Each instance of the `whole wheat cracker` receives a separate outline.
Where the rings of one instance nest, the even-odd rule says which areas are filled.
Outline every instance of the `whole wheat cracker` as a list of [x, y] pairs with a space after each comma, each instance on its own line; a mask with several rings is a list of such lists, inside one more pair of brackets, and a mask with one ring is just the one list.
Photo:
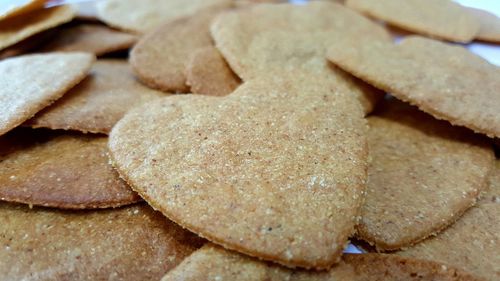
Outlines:
[[40, 49], [39, 52], [74, 52], [76, 51], [92, 53], [99, 56], [116, 51], [125, 50], [133, 46], [137, 42], [137, 37], [134, 35], [114, 30], [104, 26], [96, 24], [80, 24], [73, 26], [65, 27], [58, 30], [56, 37], [52, 40], [51, 40]]
[[0, 243], [2, 247], [0, 254], [0, 274], [4, 280], [151, 280], [158, 280], [203, 243], [199, 238], [167, 220], [160, 214], [144, 204], [109, 210], [72, 212], [52, 210], [44, 208], [30, 208], [26, 206], [0, 203], [0, 219], [2, 223], [0, 230]]
[[175, 21], [165, 23], [141, 39], [132, 50], [130, 54], [130, 63], [133, 67], [133, 71], [142, 82], [150, 87], [169, 92], [188, 92], [189, 88], [186, 82], [186, 71], [190, 59], [194, 52], [201, 48], [212, 45], [212, 40], [208, 28], [212, 19], [221, 11], [220, 7], [215, 9], [207, 9], [199, 12], [192, 16], [182, 18]]
[[446, 0], [381, 0], [377, 1], [365, 0], [347, 0], [346, 5], [351, 8], [375, 18], [386, 22], [392, 25], [421, 34], [451, 41], [466, 43], [472, 41], [480, 29], [480, 25], [476, 18], [472, 16], [466, 8], [452, 1]]
[[75, 17], [75, 10], [66, 5], [67, 6], [53, 7], [55, 8], [36, 10], [25, 14], [0, 21], [0, 50], [4, 49], [40, 32], [44, 31], [70, 21]]
[[172, 96], [133, 110], [117, 123], [110, 135], [109, 147], [112, 161], [122, 177], [150, 204], [184, 227], [216, 243], [253, 256], [291, 266], [326, 268], [337, 262], [354, 228], [366, 180], [366, 126], [361, 106], [353, 96], [325, 80], [314, 77], [305, 78], [292, 74], [288, 77], [272, 76], [247, 82], [226, 98], [190, 95]]
[[479, 9], [471, 8], [469, 6], [468, 11], [480, 22], [480, 28], [478, 33], [475, 38], [479, 40], [497, 43], [500, 43], [500, 18], [493, 14], [487, 11]]
[[395, 281], [405, 280], [436, 281], [480, 280], [469, 274], [454, 268], [446, 267], [434, 262], [399, 257], [394, 255], [372, 254], [347, 254], [343, 256], [341, 262], [327, 271], [312, 271], [287, 269], [270, 263], [266, 263], [255, 259], [222, 249], [211, 244], [207, 244], [200, 249], [196, 251], [163, 277], [161, 281], [199, 281], [203, 280], [216, 281], [234, 280], [247, 281], [279, 281], [283, 280], [292, 281]]
[[15, 202], [33, 205], [71, 209], [87, 209], [116, 207], [137, 202], [141, 198], [124, 183], [110, 165], [107, 155], [107, 138], [102, 136], [64, 134], [28, 129], [17, 129], [0, 138], [0, 198], [5, 201]]
[[37, 9], [43, 8], [46, 1], [44, 0], [3, 0], [0, 4], [0, 21], [5, 19], [23, 14], [31, 11]]
[[84, 132], [99, 133], [108, 134], [116, 122], [129, 110], [134, 107], [157, 98], [166, 96], [167, 94], [147, 88], [138, 82], [133, 75], [127, 62], [123, 60], [113, 59], [101, 59], [94, 63], [89, 77], [68, 92], [65, 96], [54, 103], [37, 114], [24, 124], [35, 128], [39, 128], [43, 127], [53, 129], [76, 130]]
[[113, 27], [125, 30], [143, 34], [156, 28], [161, 24], [170, 22], [184, 17], [191, 16], [204, 9], [216, 7], [231, 7], [232, 0], [192, 0], [188, 1], [182, 0], [104, 0], [97, 3], [98, 17], [102, 21]]
[[224, 96], [229, 94], [240, 85], [241, 81], [232, 70], [216, 48], [212, 46], [209, 46], [198, 50], [193, 54], [189, 63], [187, 66], [186, 81], [187, 85], [189, 85], [192, 93], [215, 96]]
[[70, 89], [86, 77], [95, 58], [93, 55], [85, 53], [52, 53], [50, 54], [29, 55], [11, 58], [0, 61], [0, 135], [2, 135], [19, 125], [53, 102], [61, 97]]
[[441, 230], [454, 222], [470, 207], [475, 204], [479, 195], [487, 186], [487, 177], [493, 166], [495, 156], [488, 140], [464, 128], [454, 127], [444, 121], [439, 121], [415, 108], [393, 99], [384, 103], [367, 119], [370, 127], [368, 138], [370, 158], [369, 162], [367, 191], [364, 204], [361, 209], [361, 218], [357, 228], [357, 237], [370, 243], [380, 250], [394, 250], [409, 246]]
[[237, 10], [219, 15], [212, 24], [211, 31], [217, 47], [232, 68], [238, 75], [244, 81], [273, 73], [295, 71], [311, 72], [315, 75], [325, 76], [350, 89], [354, 95], [358, 96], [367, 112], [371, 111], [380, 95], [369, 87], [359, 84], [363, 82], [354, 80], [348, 75], [337, 69], [330, 66], [325, 58], [328, 47], [344, 36], [369, 38], [374, 40], [391, 41], [390, 35], [381, 27], [353, 11], [338, 4], [318, 1], [304, 5], [278, 4], [262, 4], [246, 9]]
[[399, 255], [433, 260], [458, 267], [491, 281], [499, 280], [500, 276], [500, 255], [498, 255], [498, 250], [500, 246], [500, 225], [498, 222], [500, 215], [500, 160], [496, 160], [496, 165], [489, 179], [489, 189], [475, 207], [466, 212], [457, 222], [435, 237], [432, 237], [414, 246], [395, 253]]
[[364, 40], [364, 44], [359, 44], [359, 40], [351, 40], [346, 38], [330, 46], [328, 57], [335, 64], [354, 75], [383, 90], [389, 92], [399, 99], [409, 102], [424, 111], [439, 119], [444, 119], [455, 125], [463, 126], [491, 137], [500, 136], [500, 79], [500, 68], [473, 54], [464, 48], [417, 36], [411, 36], [403, 39], [399, 45]]

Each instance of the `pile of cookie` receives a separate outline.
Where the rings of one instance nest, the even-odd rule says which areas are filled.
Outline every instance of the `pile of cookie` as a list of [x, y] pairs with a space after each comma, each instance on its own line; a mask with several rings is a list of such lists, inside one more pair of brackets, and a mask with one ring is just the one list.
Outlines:
[[[500, 137], [500, 69], [460, 45], [477, 40], [500, 43], [500, 19], [484, 11], [467, 8], [447, 0], [380, 0], [314, 1], [299, 5], [277, 1], [223, 0], [105, 0], [50, 7], [56, 0], [5, 1], [0, 7], [0, 280], [437, 280], [500, 280], [500, 161], [495, 156], [495, 145]], [[359, 254], [343, 253], [350, 242], [363, 251]]]

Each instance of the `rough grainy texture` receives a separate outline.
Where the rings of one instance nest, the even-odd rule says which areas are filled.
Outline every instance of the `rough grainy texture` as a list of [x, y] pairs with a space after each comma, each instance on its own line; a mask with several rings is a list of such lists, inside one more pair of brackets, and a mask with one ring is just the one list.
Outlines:
[[190, 95], [168, 97], [159, 102], [150, 103], [127, 114], [112, 130], [109, 144], [112, 161], [120, 173], [143, 198], [174, 221], [208, 239], [232, 249], [289, 266], [325, 268], [338, 261], [348, 238], [353, 232], [366, 181], [366, 126], [361, 106], [353, 96], [338, 89], [330, 81], [290, 74], [289, 78], [268, 77], [247, 82], [226, 98]]
[[232, 280], [247, 281], [280, 281], [284, 280], [291, 281], [399, 281], [403, 280], [438, 281], [479, 280], [468, 274], [457, 269], [446, 267], [434, 262], [398, 257], [393, 255], [371, 254], [356, 255], [350, 254], [344, 255], [341, 262], [327, 271], [320, 272], [288, 269], [254, 259], [207, 244], [189, 256], [178, 266], [163, 277], [162, 281], [228, 281]]
[[442, 229], [452, 223], [467, 209], [475, 203], [481, 191], [487, 187], [487, 177], [493, 166], [494, 156], [490, 143], [484, 138], [464, 128], [454, 127], [444, 121], [439, 121], [415, 108], [396, 100], [385, 102], [368, 120], [370, 128], [368, 138], [370, 157], [368, 172], [368, 182], [367, 193], [361, 213], [361, 219], [358, 225], [358, 237], [374, 245], [381, 250], [394, 250], [411, 245]]
[[327, 56], [330, 60], [347, 71], [381, 89], [391, 93], [397, 98], [418, 106], [422, 110], [437, 118], [446, 120], [453, 124], [467, 127], [477, 132], [492, 136], [500, 137], [500, 78], [500, 68], [491, 64], [460, 46], [455, 46], [430, 39], [416, 36], [410, 36], [403, 40], [400, 45], [387, 44], [365, 40], [364, 44], [359, 44], [358, 40], [343, 39], [331, 46]]
[[111, 26], [118, 28], [139, 33], [145, 33], [157, 27], [161, 24], [173, 21], [183, 17], [190, 16], [203, 9], [215, 7], [228, 7], [232, 4], [232, 0], [192, 0], [188, 1], [182, 0], [104, 0], [97, 3], [98, 13], [98, 18]]
[[92, 55], [84, 53], [53, 53], [41, 55], [30, 55], [11, 58], [0, 61], [0, 135], [4, 134], [8, 131], [19, 125], [50, 104], [61, 97], [71, 88], [84, 79], [91, 67], [94, 58]]
[[108, 134], [116, 122], [129, 110], [134, 107], [157, 98], [166, 96], [167, 94], [147, 88], [138, 82], [134, 77], [126, 61], [122, 60], [106, 59], [96, 61], [91, 71], [91, 75], [77, 86], [72, 89], [62, 98], [57, 101], [52, 105], [38, 113], [35, 117], [27, 121], [26, 124], [35, 128], [44, 127], [54, 129], [77, 130], [84, 132], [101, 133]]
[[75, 11], [69, 6], [62, 6], [49, 9], [38, 10], [25, 14], [0, 21], [0, 50], [4, 49], [9, 46], [13, 45], [31, 36], [48, 29], [55, 27], [72, 20], [75, 15]]
[[500, 18], [495, 15], [484, 10], [472, 8], [468, 8], [468, 11], [478, 20], [480, 24], [480, 28], [478, 33], [475, 38], [484, 41], [500, 43]]
[[0, 20], [3, 20], [7, 18], [26, 13], [32, 10], [41, 8], [45, 4], [45, 0], [2, 0], [0, 3]]
[[96, 2], [95, 2], [89, 1], [91, 2], [84, 2], [78, 3], [78, 2], [74, 4], [74, 8], [76, 9], [77, 13], [76, 15], [77, 19], [88, 21], [98, 21]]
[[66, 27], [60, 30], [54, 39], [47, 44], [39, 51], [44, 52], [68, 52], [77, 51], [93, 53], [97, 56], [116, 51], [125, 50], [133, 46], [137, 40], [137, 36], [114, 30], [104, 26], [95, 24], [81, 24], [74, 26]]
[[398, 252], [396, 252], [400, 255], [427, 259], [437, 261], [458, 267], [491, 281], [500, 280], [500, 257], [499, 253], [500, 243], [500, 226], [499, 222], [500, 212], [500, 160], [497, 160], [495, 168], [490, 177], [489, 184], [489, 189], [475, 207], [472, 208], [468, 211], [454, 224], [437, 236], [428, 239], [411, 248]]
[[212, 20], [222, 9], [211, 9], [198, 12], [195, 16], [185, 17], [175, 21], [166, 23], [142, 38], [132, 50], [130, 56], [130, 62], [137, 77], [145, 84], [153, 88], [171, 92], [188, 92], [189, 88], [186, 83], [186, 69], [190, 59], [194, 52], [200, 48], [212, 45], [212, 40], [208, 28]]
[[372, 88], [352, 79], [350, 75], [330, 66], [325, 58], [327, 48], [339, 39], [346, 36], [357, 38], [361, 37], [373, 40], [391, 41], [389, 34], [381, 27], [353, 11], [338, 4], [318, 1], [307, 5], [275, 4], [264, 4], [249, 8], [222, 14], [215, 19], [211, 27], [211, 32], [217, 47], [235, 72], [244, 81], [273, 73], [294, 71], [311, 72], [319, 76], [325, 76], [350, 89], [353, 95], [358, 96], [365, 108], [365, 112], [370, 112], [379, 96]]
[[203, 241], [172, 223], [146, 205], [137, 205], [113, 210], [70, 212], [36, 208], [31, 209], [25, 206], [0, 203], [0, 220], [2, 224], [0, 231], [0, 274], [4, 280], [136, 280], [158, 280], [199, 247]]
[[24, 129], [13, 131], [0, 138], [0, 199], [34, 205], [63, 208], [82, 209], [116, 207], [140, 201], [140, 197], [127, 186], [108, 163], [107, 150], [107, 138], [100, 136], [90, 136], [71, 134], [59, 134], [37, 130]]
[[191, 88], [191, 92], [195, 94], [199, 94], [215, 96], [224, 96], [229, 94], [240, 85], [240, 79], [235, 74], [215, 47], [211, 46], [200, 49], [194, 53], [187, 67], [187, 83]]
[[376, 1], [368, 0], [347, 0], [346, 5], [349, 7], [373, 17], [377, 19], [383, 20], [392, 25], [418, 33], [447, 40], [466, 43], [474, 39], [479, 30], [480, 26], [479, 22], [469, 12], [466, 8], [452, 1], [446, 0], [380, 0]]

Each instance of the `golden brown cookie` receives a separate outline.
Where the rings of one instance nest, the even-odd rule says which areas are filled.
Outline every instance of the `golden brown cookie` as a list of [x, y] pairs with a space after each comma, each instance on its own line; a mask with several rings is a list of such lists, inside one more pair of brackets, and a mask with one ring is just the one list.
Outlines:
[[39, 9], [43, 7], [46, 1], [44, 0], [2, 0], [0, 3], [0, 20], [4, 20], [8, 18], [23, 14], [33, 10]]
[[189, 88], [186, 82], [186, 70], [192, 55], [200, 48], [212, 45], [212, 40], [208, 28], [212, 20], [222, 9], [210, 9], [196, 13], [196, 16], [185, 17], [172, 22], [168, 22], [142, 38], [131, 51], [130, 56], [130, 63], [133, 67], [133, 71], [142, 82], [150, 87], [169, 92], [188, 92]]
[[368, 172], [368, 185], [364, 204], [361, 210], [361, 219], [357, 227], [357, 236], [375, 246], [380, 250], [393, 250], [409, 246], [441, 230], [459, 218], [461, 214], [474, 204], [481, 191], [487, 187], [487, 177], [492, 168], [494, 157], [490, 142], [486, 139], [464, 128], [454, 127], [444, 121], [439, 121], [413, 107], [394, 99], [385, 102], [367, 119], [370, 127], [368, 138], [370, 158]]
[[129, 49], [131, 47], [137, 42], [137, 36], [114, 30], [104, 26], [96, 24], [80, 24], [80, 25], [65, 27], [59, 30], [55, 38], [41, 48], [40, 52], [67, 52], [78, 51], [92, 53], [98, 56], [117, 51]]
[[154, 211], [147, 205], [137, 205], [112, 210], [71, 212], [67, 211], [59, 211], [36, 207], [32, 209], [26, 206], [0, 203], [0, 220], [2, 224], [0, 231], [0, 275], [5, 280], [158, 280], [166, 273], [201, 245], [200, 239], [164, 218], [160, 213]]
[[365, 107], [366, 112], [370, 112], [379, 96], [370, 87], [362, 86], [350, 76], [330, 66], [325, 58], [328, 47], [339, 39], [347, 36], [356, 38], [361, 37], [374, 40], [391, 41], [390, 35], [381, 27], [355, 12], [338, 4], [318, 1], [304, 5], [280, 4], [262, 4], [246, 9], [241, 9], [219, 15], [212, 24], [211, 32], [217, 47], [232, 68], [243, 81], [276, 73], [293, 71], [304, 72], [311, 72], [315, 75], [325, 76], [350, 89], [353, 95], [357, 95]]
[[163, 277], [162, 281], [203, 281], [207, 280], [214, 281], [230, 281], [234, 280], [245, 281], [279, 281], [283, 280], [292, 281], [394, 281], [408, 280], [429, 281], [476, 281], [480, 280], [462, 271], [433, 262], [408, 258], [404, 258], [393, 255], [373, 254], [347, 254], [343, 256], [341, 262], [327, 271], [312, 271], [287, 269], [270, 263], [266, 263], [237, 253], [228, 251], [211, 244], [207, 244], [189, 256], [174, 269], [169, 272]]
[[215, 96], [224, 96], [229, 94], [240, 85], [241, 81], [232, 70], [216, 48], [210, 45], [209, 47], [201, 48], [193, 54], [190, 61], [187, 66], [187, 84], [191, 87], [191, 93]]
[[11, 57], [16, 56], [22, 55], [33, 51], [41, 47], [56, 36], [57, 32], [55, 28], [38, 33], [2, 50], [0, 50], [0, 60]]
[[457, 222], [435, 237], [432, 237], [412, 247], [396, 253], [403, 256], [429, 259], [458, 267], [491, 281], [500, 280], [500, 257], [499, 253], [500, 241], [500, 226], [499, 222], [500, 212], [500, 160], [496, 160], [496, 165], [489, 179], [489, 189], [475, 207], [466, 212]]
[[500, 18], [493, 14], [487, 11], [479, 9], [471, 8], [469, 6], [468, 11], [480, 22], [480, 28], [478, 33], [475, 38], [479, 40], [497, 43], [500, 43]]
[[404, 38], [400, 45], [396, 45], [366, 40], [363, 44], [359, 44], [359, 39], [351, 40], [347, 38], [331, 45], [328, 55], [330, 60], [350, 73], [385, 91], [389, 92], [399, 99], [409, 102], [437, 118], [446, 120], [455, 125], [460, 125], [491, 137], [500, 137], [500, 78], [500, 68], [473, 54], [464, 48], [417, 36], [412, 36]]
[[350, 8], [403, 29], [430, 36], [451, 41], [466, 43], [472, 41], [476, 36], [480, 28], [479, 22], [469, 12], [466, 8], [452, 1], [446, 0], [380, 0], [376, 1], [368, 0], [347, 0], [346, 5]]
[[354, 228], [365, 185], [366, 175], [366, 126], [361, 106], [353, 96], [326, 80], [310, 77], [304, 78], [292, 74], [287, 78], [271, 76], [247, 82], [227, 97], [216, 97], [189, 95], [172, 96], [130, 111], [111, 131], [109, 144], [111, 160], [121, 175], [147, 202], [184, 227], [214, 242], [234, 250], [290, 266], [326, 268], [337, 262]]
[[38, 112], [52, 103], [61, 97], [70, 89], [86, 77], [94, 59], [93, 55], [85, 53], [50, 53], [52, 54], [34, 55], [29, 55], [11, 58], [0, 61], [0, 135], [2, 135], [30, 118]]
[[96, 62], [91, 71], [91, 75], [71, 90], [63, 97], [50, 106], [40, 112], [24, 124], [36, 128], [43, 127], [53, 129], [76, 130], [84, 132], [99, 133], [108, 134], [116, 122], [129, 110], [134, 107], [157, 98], [166, 96], [167, 94], [147, 88], [138, 82], [133, 75], [126, 61], [114, 59], [103, 59]]
[[70, 21], [75, 17], [75, 11], [69, 6], [61, 6], [48, 9], [37, 10], [21, 15], [0, 21], [0, 50], [13, 45], [31, 36]]
[[17, 129], [0, 138], [0, 198], [5, 201], [17, 202], [33, 205], [71, 209], [86, 209], [116, 207], [136, 202], [140, 200], [139, 196], [129, 188], [127, 184], [120, 179], [108, 162], [107, 151], [107, 138], [102, 136], [63, 134], [45, 131], [26, 129]]
[[182, 0], [104, 0], [97, 3], [98, 14], [98, 18], [109, 25], [117, 28], [138, 33], [145, 33], [158, 27], [160, 24], [170, 22], [185, 17], [193, 15], [204, 9], [216, 7], [228, 7], [232, 5], [232, 0], [192, 0], [188, 1]]

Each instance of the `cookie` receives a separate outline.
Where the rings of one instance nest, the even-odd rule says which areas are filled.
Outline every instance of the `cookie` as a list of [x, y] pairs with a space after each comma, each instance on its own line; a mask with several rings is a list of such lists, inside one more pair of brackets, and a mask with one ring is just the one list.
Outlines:
[[487, 11], [479, 9], [471, 8], [467, 8], [470, 13], [478, 20], [480, 24], [480, 28], [478, 33], [475, 38], [476, 39], [484, 41], [496, 43], [500, 43], [500, 18], [493, 14]]
[[193, 54], [187, 68], [187, 84], [191, 87], [191, 93], [215, 96], [224, 96], [229, 94], [241, 84], [240, 80], [232, 70], [216, 48], [210, 45], [209, 47], [201, 48]]
[[65, 96], [37, 114], [31, 119], [24, 124], [36, 128], [48, 128], [53, 129], [76, 130], [84, 132], [108, 134], [116, 122], [129, 110], [134, 107], [157, 98], [166, 96], [167, 94], [147, 88], [138, 82], [134, 77], [126, 61], [115, 59], [104, 59], [96, 61], [92, 67], [91, 74], [86, 79], [68, 92]]
[[470, 14], [466, 8], [452, 1], [444, 0], [384, 0], [380, 1], [362, 0], [346, 0], [346, 6], [377, 19], [382, 20], [392, 25], [421, 34], [441, 39], [457, 42], [467, 43], [474, 39], [480, 28], [479, 22]]
[[104, 26], [95, 24], [78, 24], [80, 25], [66, 27], [59, 30], [57, 36], [47, 44], [41, 48], [40, 52], [79, 52], [77, 51], [92, 53], [98, 56], [117, 51], [126, 50], [133, 46], [137, 40], [137, 36], [114, 30]]
[[357, 237], [366, 241], [381, 250], [394, 250], [411, 245], [439, 231], [455, 221], [464, 212], [475, 203], [480, 194], [487, 186], [487, 177], [492, 168], [495, 156], [488, 140], [464, 128], [451, 126], [448, 122], [437, 120], [413, 107], [394, 99], [384, 102], [368, 119], [369, 129], [368, 139], [370, 158], [368, 172], [367, 194], [361, 212], [361, 219], [357, 227]]
[[361, 106], [353, 96], [332, 85], [330, 81], [311, 77], [300, 79], [299, 75], [291, 74], [288, 78], [272, 76], [247, 82], [227, 97], [216, 97], [189, 95], [172, 96], [130, 111], [111, 131], [109, 144], [111, 161], [125, 180], [150, 204], [181, 225], [207, 239], [231, 249], [286, 265], [310, 268], [326, 268], [337, 262], [353, 230], [361, 203], [366, 179], [366, 126]]
[[153, 88], [168, 92], [189, 92], [189, 88], [186, 82], [186, 69], [190, 59], [194, 52], [201, 48], [212, 45], [212, 40], [208, 28], [212, 20], [222, 9], [210, 9], [199, 12], [194, 16], [186, 17], [172, 22], [168, 22], [142, 38], [131, 51], [130, 56], [130, 62], [137, 77], [145, 84]]
[[232, 0], [191, 0], [189, 1], [181, 0], [105, 0], [97, 3], [98, 18], [102, 21], [113, 27], [137, 33], [145, 33], [154, 29], [163, 23], [174, 21], [183, 17], [190, 16], [201, 10], [214, 7], [228, 7], [232, 4]]
[[86, 209], [116, 207], [140, 201], [139, 196], [129, 188], [127, 184], [120, 179], [108, 162], [107, 151], [107, 138], [102, 136], [53, 133], [45, 131], [25, 129], [17, 129], [0, 138], [0, 198], [5, 201], [17, 202], [33, 205], [71, 209]]
[[40, 48], [45, 44], [51, 40], [56, 36], [56, 29], [51, 29], [38, 33], [2, 50], [0, 50], [0, 60], [3, 59], [28, 53]]
[[4, 20], [8, 18], [23, 14], [33, 10], [42, 8], [46, 1], [44, 0], [3, 0], [0, 4], [0, 20]]
[[392, 94], [397, 98], [418, 106], [420, 110], [424, 111], [439, 119], [444, 119], [455, 125], [463, 126], [491, 137], [500, 137], [500, 80], [500, 69], [477, 56], [460, 46], [456, 46], [417, 36], [410, 36], [402, 40], [400, 45], [396, 45], [366, 40], [363, 44], [359, 44], [359, 39], [353, 40], [346, 38], [331, 46], [328, 54], [328, 58], [343, 69], [377, 87]]
[[353, 37], [362, 37], [374, 40], [391, 41], [390, 35], [381, 27], [353, 11], [338, 4], [318, 1], [303, 5], [281, 4], [261, 4], [250, 8], [237, 10], [219, 15], [212, 24], [211, 32], [217, 47], [237, 75], [245, 81], [274, 73], [293, 71], [309, 72], [335, 80], [339, 84], [349, 88], [360, 100], [365, 106], [366, 112], [370, 112], [379, 96], [376, 92], [366, 86], [361, 86], [348, 75], [330, 66], [325, 58], [327, 48], [341, 38], [346, 36]]
[[500, 225], [497, 220], [500, 216], [500, 160], [496, 160], [496, 165], [489, 179], [489, 189], [475, 207], [466, 212], [457, 222], [435, 237], [432, 237], [412, 247], [396, 253], [403, 256], [422, 258], [441, 262], [461, 268], [482, 277], [486, 280], [499, 280], [500, 276], [500, 257], [498, 253], [500, 242]]
[[162, 281], [190, 281], [213, 280], [222, 281], [226, 280], [259, 281], [263, 280], [272, 281], [286, 280], [291, 281], [332, 281], [336, 280], [343, 281], [393, 281], [408, 280], [431, 281], [452, 281], [479, 280], [468, 273], [433, 262], [399, 257], [394, 255], [372, 254], [345, 254], [340, 263], [327, 271], [312, 271], [288, 269], [225, 250], [210, 244], [208, 244], [196, 251], [163, 277]]
[[70, 21], [75, 17], [75, 10], [68, 6], [61, 6], [48, 9], [36, 10], [25, 14], [0, 21], [0, 50], [13, 45], [31, 36]]
[[32, 209], [26, 206], [0, 203], [0, 219], [2, 223], [0, 230], [0, 244], [3, 248], [0, 252], [0, 274], [4, 280], [159, 280], [162, 276], [179, 263], [202, 243], [200, 239], [167, 220], [160, 213], [153, 211], [148, 205], [136, 205], [124, 208], [110, 210], [77, 212], [59, 211], [36, 207]]
[[0, 135], [2, 135], [30, 118], [38, 112], [49, 105], [53, 102], [61, 97], [70, 89], [86, 77], [94, 59], [92, 55], [84, 53], [50, 53], [52, 54], [34, 55], [29, 55], [11, 58], [0, 61]]

